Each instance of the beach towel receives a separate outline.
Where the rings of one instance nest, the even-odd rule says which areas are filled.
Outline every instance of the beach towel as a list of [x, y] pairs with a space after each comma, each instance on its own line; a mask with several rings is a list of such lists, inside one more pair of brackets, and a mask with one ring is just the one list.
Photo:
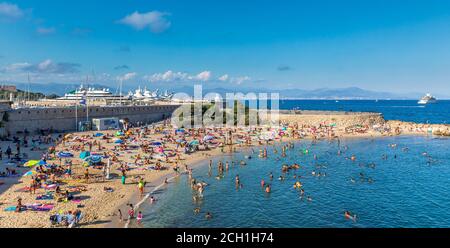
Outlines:
[[90, 156], [91, 155], [89, 151], [85, 151], [81, 153], [79, 157], [81, 158], [79, 159], [84, 159]]
[[7, 212], [12, 212], [16, 211], [16, 206], [11, 206], [6, 208], [3, 210]]
[[35, 204], [29, 205], [26, 206], [27, 210], [42, 212], [46, 212], [52, 210], [54, 206], [53, 204], [38, 204], [39, 203]]
[[36, 197], [36, 200], [52, 200], [54, 199], [53, 195], [48, 194], [46, 195], [41, 195]]

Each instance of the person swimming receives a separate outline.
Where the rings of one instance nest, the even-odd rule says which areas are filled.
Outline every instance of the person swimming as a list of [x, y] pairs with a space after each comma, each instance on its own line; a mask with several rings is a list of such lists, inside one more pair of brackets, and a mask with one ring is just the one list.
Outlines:
[[302, 198], [305, 194], [305, 193], [304, 189], [301, 189], [300, 191], [300, 195]]
[[344, 213], [344, 217], [349, 220], [351, 220], [355, 222], [356, 222], [357, 218], [356, 214], [353, 214], [349, 211], [345, 211]]
[[205, 218], [208, 220], [212, 219], [213, 217], [211, 213], [209, 212], [208, 211], [205, 215]]

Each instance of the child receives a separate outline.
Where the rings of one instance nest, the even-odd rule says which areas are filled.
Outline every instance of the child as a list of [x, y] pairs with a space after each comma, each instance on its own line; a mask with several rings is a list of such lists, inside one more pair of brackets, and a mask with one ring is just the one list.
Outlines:
[[137, 223], [140, 224], [141, 224], [142, 218], [143, 220], [143, 215], [141, 211], [139, 211], [137, 217]]

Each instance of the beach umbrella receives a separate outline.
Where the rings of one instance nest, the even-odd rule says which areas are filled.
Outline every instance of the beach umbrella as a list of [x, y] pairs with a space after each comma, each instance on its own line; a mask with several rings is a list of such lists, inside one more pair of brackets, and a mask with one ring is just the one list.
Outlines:
[[60, 158], [72, 158], [73, 156], [73, 154], [68, 152], [60, 152], [56, 155]]
[[203, 139], [205, 141], [209, 141], [214, 139], [215, 137], [210, 135], [206, 135]]
[[96, 137], [101, 137], [105, 135], [102, 133], [97, 133], [93, 136]]
[[90, 156], [86, 158], [85, 157], [85, 161], [89, 162], [93, 164], [96, 164], [101, 162], [102, 160], [102, 156], [98, 155], [94, 155]]
[[160, 142], [152, 142], [151, 145], [154, 146], [160, 146], [163, 144]]
[[79, 157], [81, 158], [79, 159], [84, 159], [90, 156], [91, 155], [89, 151], [85, 151], [81, 153]]
[[43, 160], [40, 160], [38, 164], [41, 165], [47, 165], [47, 162]]
[[189, 143], [190, 146], [194, 146], [199, 145], [199, 141], [198, 140], [194, 140]]
[[185, 130], [183, 129], [178, 129], [174, 132], [177, 133], [185, 133]]
[[30, 171], [26, 173], [22, 176], [30, 176], [35, 175], [38, 173], [35, 171]]
[[39, 164], [40, 161], [38, 160], [31, 160], [27, 162], [23, 165], [26, 167], [32, 167], [38, 164]]
[[125, 142], [123, 140], [119, 139], [118, 139], [113, 143], [118, 144], [122, 144]]
[[115, 133], [116, 138], [117, 137], [124, 136], [125, 134], [123, 132], [119, 131]]

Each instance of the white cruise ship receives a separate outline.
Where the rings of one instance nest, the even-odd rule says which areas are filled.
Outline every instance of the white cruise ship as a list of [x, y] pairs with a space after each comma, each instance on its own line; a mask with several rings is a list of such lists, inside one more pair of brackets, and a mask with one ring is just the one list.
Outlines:
[[435, 97], [428, 93], [429, 94], [427, 94], [418, 101], [418, 104], [426, 105], [427, 104], [436, 103], [437, 101], [437, 99]]
[[120, 96], [112, 94], [109, 90], [110, 89], [104, 89], [86, 88], [82, 85], [76, 90], [68, 93], [64, 95], [65, 96], [57, 99], [62, 100], [73, 100], [94, 99], [118, 99], [121, 97]]

